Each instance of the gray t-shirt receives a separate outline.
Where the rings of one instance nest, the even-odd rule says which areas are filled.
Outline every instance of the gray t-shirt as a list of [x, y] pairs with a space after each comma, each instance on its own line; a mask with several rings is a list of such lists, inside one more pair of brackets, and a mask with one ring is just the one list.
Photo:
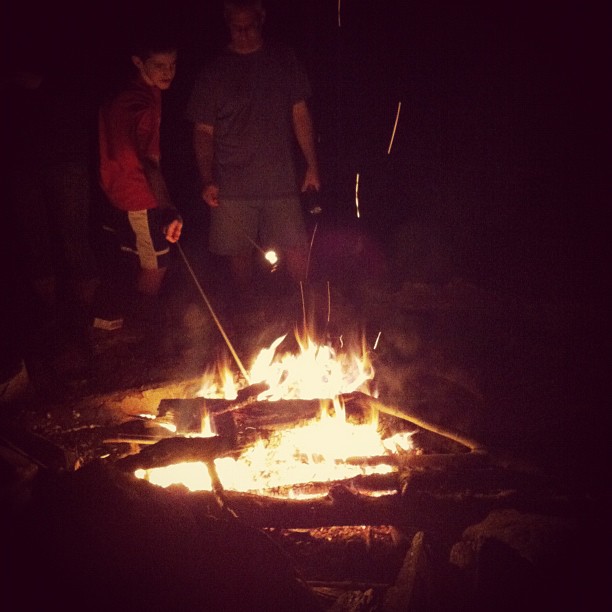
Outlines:
[[308, 78], [291, 49], [282, 45], [266, 46], [251, 54], [239, 54], [226, 50], [203, 69], [197, 78], [187, 106], [187, 119], [214, 126], [214, 178], [220, 189], [220, 197], [253, 198], [287, 197], [298, 193], [294, 163], [294, 135], [292, 125], [292, 108], [295, 103], [308, 98], [311, 92]]

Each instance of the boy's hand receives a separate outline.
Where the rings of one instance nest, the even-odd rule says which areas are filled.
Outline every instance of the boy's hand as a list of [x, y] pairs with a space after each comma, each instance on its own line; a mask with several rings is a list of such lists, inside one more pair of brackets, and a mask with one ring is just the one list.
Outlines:
[[179, 239], [182, 231], [183, 221], [179, 212], [175, 207], [171, 206], [162, 210], [162, 219], [163, 217], [162, 230], [167, 240], [172, 243], [176, 243]]
[[183, 223], [182, 219], [178, 218], [171, 221], [169, 225], [165, 226], [163, 229], [164, 235], [165, 233], [166, 240], [172, 243], [176, 243], [179, 239], [181, 234]]

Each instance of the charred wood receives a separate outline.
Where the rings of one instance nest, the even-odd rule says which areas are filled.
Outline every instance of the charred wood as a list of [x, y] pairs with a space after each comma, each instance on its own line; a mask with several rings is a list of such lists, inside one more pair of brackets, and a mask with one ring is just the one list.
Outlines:
[[234, 400], [205, 398], [203, 397], [164, 399], [159, 402], [157, 414], [161, 418], [170, 418], [177, 426], [178, 432], [185, 433], [197, 431], [206, 412], [219, 416], [243, 409], [253, 403], [261, 393], [269, 388], [265, 383], [251, 385], [237, 392], [237, 396]]
[[208, 462], [218, 457], [224, 456], [237, 451], [231, 441], [223, 437], [216, 436], [207, 438], [197, 438], [175, 437], [162, 439], [155, 444], [144, 448], [138, 453], [120, 459], [115, 462], [116, 467], [125, 472], [132, 472], [138, 469], [149, 469], [155, 467], [164, 467], [177, 463], [195, 461]]
[[[318, 496], [323, 497], [338, 487], [349, 490], [353, 493], [374, 496], [383, 492], [398, 492], [399, 480], [397, 472], [385, 474], [362, 474], [346, 479], [333, 481], [300, 483], [291, 485], [274, 487], [266, 490], [263, 494], [265, 499], [296, 498], [310, 496], [314, 497]], [[246, 493], [254, 494], [261, 493], [258, 491], [251, 491]]]
[[265, 401], [253, 402], [241, 410], [234, 412], [234, 417], [238, 430], [242, 431], [248, 428], [262, 429], [281, 429], [298, 425], [318, 417], [321, 409], [320, 400], [282, 400], [274, 402]]
[[[452, 537], [457, 537], [461, 530], [471, 523], [481, 520], [493, 509], [519, 507], [564, 512], [565, 507], [564, 500], [551, 500], [530, 498], [514, 491], [485, 494], [457, 493], [449, 494], [415, 491], [403, 495], [396, 494], [374, 497], [353, 492], [340, 484], [331, 489], [327, 496], [308, 500], [282, 499], [232, 491], [224, 491], [224, 498], [229, 508], [254, 527], [285, 528], [313, 528], [338, 525], [395, 525], [407, 533], [413, 533], [419, 530], [448, 534]], [[213, 493], [200, 491], [189, 494], [194, 502], [210, 507], [215, 500]]]

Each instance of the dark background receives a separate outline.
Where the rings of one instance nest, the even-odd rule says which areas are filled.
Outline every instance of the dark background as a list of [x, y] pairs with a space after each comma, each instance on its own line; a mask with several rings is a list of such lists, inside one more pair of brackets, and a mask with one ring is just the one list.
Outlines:
[[[311, 103], [319, 140], [325, 212], [321, 223], [339, 224], [367, 234], [387, 251], [410, 239], [415, 249], [448, 262], [425, 280], [443, 281], [457, 275], [497, 289], [547, 296], [588, 296], [605, 292], [608, 275], [605, 253], [609, 119], [609, 30], [604, 3], [586, 2], [417, 2], [349, 0], [342, 1], [340, 25], [334, 0], [268, 1], [267, 37], [292, 43], [310, 75], [314, 93]], [[71, 76], [96, 96], [102, 95], [126, 68], [125, 45], [141, 27], [166, 25], [178, 36], [180, 51], [177, 78], [164, 99], [164, 166], [173, 195], [186, 218], [186, 238], [194, 237], [207, 222], [206, 211], [198, 200], [189, 126], [182, 114], [197, 69], [225, 39], [219, 4], [186, 0], [161, 3], [129, 2], [5, 2], [5, 61], [10, 64], [32, 56]], [[360, 219], [355, 218], [355, 174], [360, 173]], [[399, 101], [401, 111], [391, 153], [387, 153]]]
[[[576, 487], [598, 491], [608, 483], [609, 354], [608, 309], [600, 307], [609, 287], [608, 249], [609, 57], [609, 20], [603, 2], [523, 0], [478, 2], [343, 0], [339, 27], [336, 0], [268, 0], [267, 36], [292, 44], [306, 67], [313, 85], [312, 107], [319, 141], [324, 203], [315, 249], [325, 266], [367, 236], [368, 251], [352, 267], [371, 265], [377, 256], [397, 261], [397, 301], [410, 301], [412, 286], [401, 292], [403, 279], [441, 284], [460, 277], [492, 291], [482, 293], [484, 304], [436, 310], [396, 302], [373, 332], [385, 326], [378, 378], [385, 398], [419, 398], [430, 422], [457, 423], [457, 431], [467, 431], [476, 423], [486, 443], [537, 459]], [[91, 1], [78, 5], [62, 0], [47, 3], [10, 0], [3, 4], [1, 61], [6, 76], [14, 66], [41, 62], [89, 94], [94, 119], [96, 104], [130, 67], [125, 48], [140, 29], [165, 24], [180, 38], [177, 79], [164, 95], [163, 162], [171, 192], [186, 221], [182, 243], [192, 257], [202, 256], [201, 278], [206, 286], [212, 272], [205, 259], [207, 210], [199, 198], [191, 144], [191, 127], [182, 116], [197, 69], [226, 40], [218, 3], [192, 0], [153, 2]], [[114, 384], [116, 377], [140, 383], [150, 375], [144, 359], [144, 352], [109, 352], [92, 384]], [[10, 223], [6, 227], [9, 267], [20, 258], [19, 236]], [[214, 353], [194, 334], [198, 347], [193, 366], [201, 373]], [[21, 331], [23, 312], [5, 320], [1, 337]], [[360, 219], [355, 218], [355, 174], [360, 173]], [[388, 149], [399, 101], [403, 103], [392, 150]], [[486, 399], [486, 410], [470, 412], [474, 397]], [[9, 281], [24, 283], [19, 274], [9, 270]], [[495, 300], [500, 293], [525, 299]], [[594, 541], [585, 535], [585, 548]]]

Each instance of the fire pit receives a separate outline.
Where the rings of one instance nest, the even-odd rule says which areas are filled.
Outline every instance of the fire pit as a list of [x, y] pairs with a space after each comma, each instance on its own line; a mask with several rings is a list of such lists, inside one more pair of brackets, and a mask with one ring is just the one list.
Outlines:
[[[9, 576], [43, 575], [46, 589], [27, 594], [31, 604], [62, 600], [69, 608], [92, 607], [90, 592], [103, 592], [99, 605], [135, 608], [238, 610], [265, 609], [390, 611], [394, 610], [501, 609], [510, 590], [517, 608], [531, 600], [543, 604], [562, 568], [536, 556], [538, 547], [560, 546], [563, 560], [575, 550], [576, 522], [566, 495], [537, 473], [526, 473], [519, 464], [503, 459], [468, 436], [426, 420], [408, 405], [392, 406], [377, 394], [375, 373], [364, 346], [317, 345], [309, 336], [296, 336], [297, 351], [281, 351], [288, 338], [282, 336], [256, 357], [245, 381], [237, 378], [225, 364], [206, 374], [192, 390], [158, 389], [140, 398], [140, 411], [105, 429], [101, 443], [85, 460], [36, 495], [31, 509], [20, 515], [8, 549], [16, 555]], [[568, 592], [557, 589], [555, 601]], [[24, 551], [37, 550], [34, 560]], [[534, 575], [541, 579], [534, 591]]]
[[133, 421], [142, 427], [141, 437], [119, 435], [105, 440], [109, 444], [130, 444], [133, 451], [114, 462], [115, 468], [180, 495], [218, 519], [242, 520], [261, 530], [299, 561], [300, 571], [320, 596], [348, 597], [348, 591], [364, 605], [363, 596], [375, 607], [388, 596], [402, 567], [422, 553], [424, 532], [432, 532], [448, 546], [461, 536], [461, 529], [517, 496], [517, 475], [493, 464], [486, 449], [470, 438], [425, 422], [407, 409], [392, 407], [375, 397], [374, 371], [362, 346], [359, 353], [318, 346], [310, 338], [297, 338], [300, 354], [278, 352], [283, 336], [257, 356], [249, 375], [254, 382], [239, 388], [229, 368], [223, 366], [206, 376], [196, 397], [160, 400], [155, 414], [139, 414]]

